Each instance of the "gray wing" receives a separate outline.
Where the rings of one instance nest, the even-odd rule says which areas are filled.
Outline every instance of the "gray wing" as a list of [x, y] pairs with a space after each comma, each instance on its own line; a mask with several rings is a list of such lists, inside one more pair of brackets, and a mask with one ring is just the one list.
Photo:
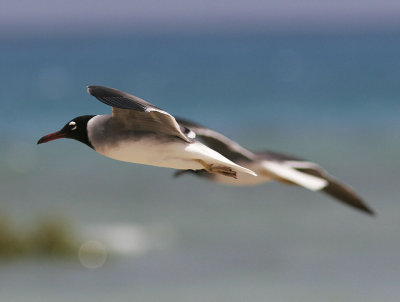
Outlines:
[[[270, 151], [266, 151], [264, 152], [258, 152], [257, 155], [258, 159], [274, 163], [280, 163], [284, 166], [295, 170], [303, 174], [305, 179], [310, 176], [325, 180], [326, 184], [319, 190], [325, 193], [348, 205], [367, 213], [371, 215], [375, 214], [373, 210], [367, 205], [363, 201], [350, 187], [338, 181], [317, 164], [300, 159], [299, 158], [284, 154]], [[285, 180], [291, 182], [291, 178], [285, 177], [285, 170], [281, 171], [272, 167], [275, 171], [272, 171]]]
[[189, 131], [179, 125], [173, 116], [148, 102], [142, 99], [124, 92], [112, 88], [101, 86], [87, 86], [88, 93], [96, 98], [103, 103], [112, 107], [112, 116], [124, 123], [127, 123], [138, 131], [161, 133], [166, 135], [175, 136], [180, 138], [187, 142], [191, 142], [193, 141]]
[[191, 130], [195, 133], [197, 139], [199, 139], [206, 145], [224, 156], [230, 160], [234, 162], [242, 161], [247, 162], [251, 161], [255, 157], [254, 153], [246, 149], [230, 139], [219, 133], [215, 131], [195, 123], [182, 118], [177, 117], [176, 120], [182, 127], [187, 128]]

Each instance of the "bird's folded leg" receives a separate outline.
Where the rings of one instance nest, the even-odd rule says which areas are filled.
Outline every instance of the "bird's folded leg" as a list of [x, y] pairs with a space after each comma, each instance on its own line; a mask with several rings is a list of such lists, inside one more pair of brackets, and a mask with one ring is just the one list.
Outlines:
[[236, 171], [235, 171], [229, 167], [225, 166], [219, 166], [212, 164], [208, 164], [202, 160], [200, 159], [195, 160], [200, 163], [204, 168], [207, 172], [211, 173], [218, 174], [225, 176], [230, 177], [237, 179], [237, 175]]

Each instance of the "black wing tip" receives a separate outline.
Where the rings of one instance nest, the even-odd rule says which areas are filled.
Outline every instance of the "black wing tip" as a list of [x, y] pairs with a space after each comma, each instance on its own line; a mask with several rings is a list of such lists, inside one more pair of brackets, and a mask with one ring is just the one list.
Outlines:
[[117, 89], [105, 86], [95, 85], [91, 85], [87, 86], [87, 92], [91, 95], [95, 97], [129, 97], [130, 95], [125, 92], [122, 91]]
[[328, 186], [321, 190], [323, 192], [329, 195], [339, 201], [351, 207], [371, 216], [376, 216], [376, 212], [371, 208], [358, 196], [348, 188], [343, 185], [339, 185], [339, 183], [335, 182], [331, 182]]
[[358, 209], [364, 213], [370, 215], [371, 217], [375, 217], [377, 216], [376, 212], [365, 204], [363, 203], [362, 203], [356, 208]]
[[361, 200], [357, 200], [359, 201], [356, 203], [349, 203], [345, 201], [345, 204], [363, 213], [372, 217], [376, 217], [377, 215], [377, 213], [371, 208]]
[[114, 90], [114, 89], [104, 86], [94, 85], [90, 85], [88, 86], [87, 87], [87, 91], [90, 95], [95, 96], [99, 96], [107, 94]]

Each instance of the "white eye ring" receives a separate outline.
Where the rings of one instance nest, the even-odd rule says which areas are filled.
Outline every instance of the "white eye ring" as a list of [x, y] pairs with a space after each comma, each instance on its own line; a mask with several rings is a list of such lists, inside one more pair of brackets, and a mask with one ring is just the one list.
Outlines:
[[69, 123], [69, 126], [72, 126], [71, 131], [72, 129], [72, 131], [77, 129], [77, 127], [76, 122], [72, 121]]

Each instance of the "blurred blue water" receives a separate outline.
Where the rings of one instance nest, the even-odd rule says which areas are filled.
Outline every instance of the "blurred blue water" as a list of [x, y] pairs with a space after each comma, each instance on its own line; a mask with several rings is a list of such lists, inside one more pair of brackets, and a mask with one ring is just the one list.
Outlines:
[[[99, 36], [83, 38], [20, 39], [0, 38], [0, 97], [2, 104], [0, 115], [0, 162], [1, 210], [11, 215], [22, 224], [44, 213], [63, 213], [78, 229], [86, 224], [126, 222], [147, 226], [155, 224], [169, 227], [174, 235], [169, 247], [138, 257], [119, 259], [96, 271], [87, 271], [78, 267], [37, 262], [10, 264], [0, 269], [1, 301], [43, 301], [44, 296], [51, 300], [124, 301], [131, 299], [142, 301], [299, 301], [396, 301], [399, 295], [400, 269], [398, 258], [400, 227], [398, 197], [400, 130], [399, 111], [400, 33], [382, 34], [309, 34], [241, 35]], [[175, 180], [168, 169], [125, 164], [104, 158], [81, 144], [65, 140], [39, 146], [34, 145], [40, 136], [56, 130], [76, 115], [109, 113], [108, 108], [85, 93], [85, 86], [91, 84], [107, 85], [133, 93], [174, 114], [183, 116], [213, 127], [253, 149], [271, 149], [284, 151], [319, 162], [335, 175], [352, 185], [378, 213], [378, 218], [371, 219], [332, 201], [327, 197], [296, 188], [273, 184], [250, 188], [227, 188], [189, 177]]]
[[174, 113], [208, 121], [227, 128], [260, 125], [313, 127], [317, 122], [320, 127], [356, 127], [399, 126], [396, 114], [399, 109], [397, 98], [399, 91], [398, 81], [400, 66], [400, 34], [374, 35], [294, 35], [208, 36], [141, 36], [69, 38], [0, 40], [0, 80], [2, 84], [1, 97], [5, 107], [1, 115], [2, 128], [29, 127], [43, 126], [43, 119], [60, 122], [74, 114], [101, 112], [108, 110], [85, 94], [85, 86], [89, 84], [102, 84], [126, 90], [141, 96]]

